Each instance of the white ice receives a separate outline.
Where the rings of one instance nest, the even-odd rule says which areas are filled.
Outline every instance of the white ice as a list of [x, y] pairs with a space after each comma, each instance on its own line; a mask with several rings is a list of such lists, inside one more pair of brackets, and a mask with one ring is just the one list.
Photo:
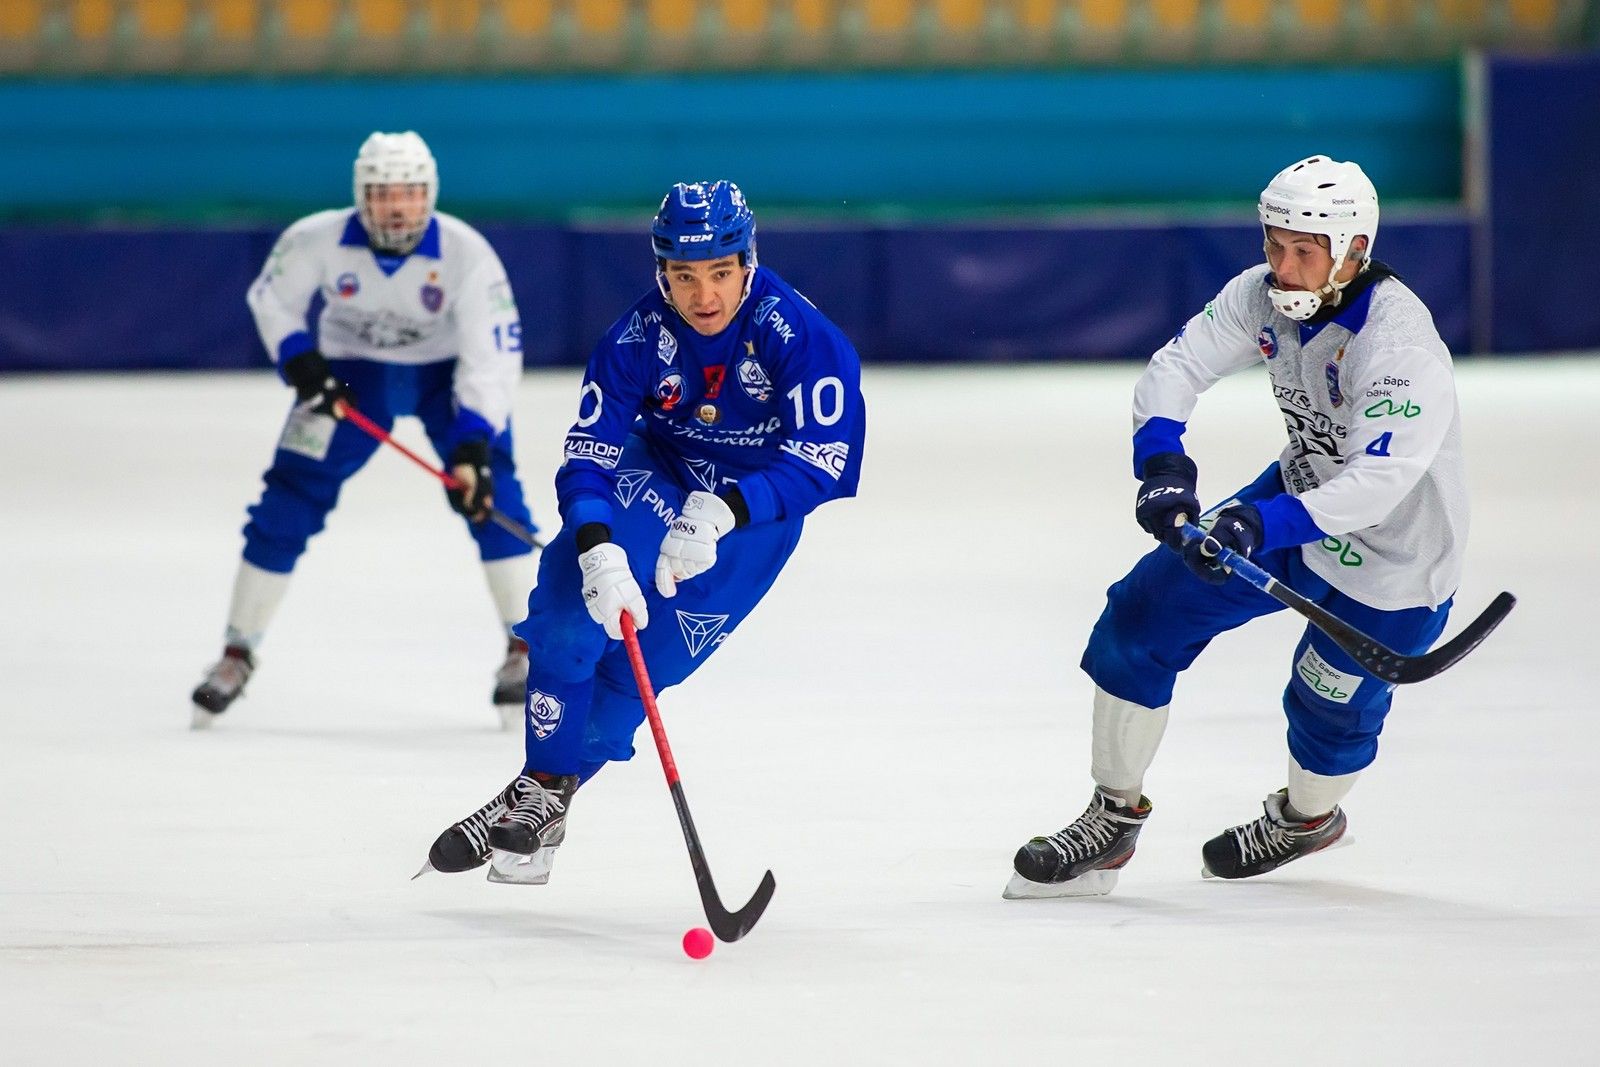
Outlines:
[[[302, 562], [247, 694], [209, 734], [189, 731], [188, 692], [217, 651], [243, 523], [287, 399], [268, 374], [0, 379], [0, 1062], [7, 1064], [524, 1064], [1594, 1063], [1600, 996], [1595, 697], [1600, 359], [1461, 361], [1459, 369], [1475, 518], [1453, 632], [1502, 588], [1522, 599], [1499, 633], [1447, 675], [1399, 692], [1378, 759], [1346, 802], [1356, 845], [1244, 884], [1200, 880], [1200, 843], [1250, 817], [1285, 777], [1280, 693], [1298, 625], [1283, 614], [1222, 637], [1180, 683], [1166, 742], [1145, 785], [1157, 808], [1116, 893], [1102, 900], [1002, 901], [1015, 848], [1075, 818], [1088, 799], [1089, 685], [1075, 664], [1107, 587], [1148, 545], [1132, 519], [1128, 405], [1137, 366], [869, 369], [870, 437], [860, 498], [823, 507], [773, 593], [703, 672], [662, 700], [687, 795], [725, 901], [741, 903], [770, 866], [779, 890], [752, 935], [694, 963], [678, 939], [703, 920], [680, 833], [647, 730], [634, 762], [609, 768], [581, 795], [548, 887], [492, 886], [480, 873], [409, 880], [435, 834], [500, 788], [521, 767], [521, 737], [500, 733], [487, 697], [502, 648], [476, 557], [436, 485], [392, 451], [374, 456]], [[1263, 380], [1244, 374], [1204, 397], [1188, 439], [1208, 499], [1240, 486], [1277, 455], [1283, 430]], [[519, 460], [540, 518], [552, 520], [551, 477], [579, 378], [565, 371], [528, 375], [518, 403]], [[417, 424], [404, 423], [402, 440], [426, 448]]]

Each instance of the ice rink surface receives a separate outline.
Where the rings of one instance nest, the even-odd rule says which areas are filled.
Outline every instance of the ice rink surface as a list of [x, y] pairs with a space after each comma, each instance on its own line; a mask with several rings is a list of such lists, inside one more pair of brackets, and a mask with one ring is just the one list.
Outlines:
[[[1380, 756], [1346, 802], [1355, 844], [1245, 884], [1201, 881], [1203, 840], [1252, 816], [1285, 778], [1281, 692], [1299, 625], [1284, 613], [1220, 638], [1180, 683], [1165, 744], [1145, 785], [1157, 809], [1114, 896], [1011, 903], [999, 898], [1016, 847], [1075, 818], [1088, 799], [1089, 684], [1075, 665], [1105, 590], [1149, 544], [1133, 522], [1127, 408], [1138, 366], [868, 370], [869, 436], [861, 497], [820, 509], [787, 573], [706, 670], [661, 700], [689, 800], [724, 899], [736, 907], [770, 866], [778, 894], [751, 936], [694, 963], [678, 947], [684, 930], [704, 923], [674, 812], [646, 729], [634, 762], [610, 767], [580, 794], [550, 885], [489, 885], [480, 873], [409, 880], [435, 834], [501, 788], [521, 766], [521, 737], [499, 733], [488, 695], [503, 646], [473, 550], [433, 482], [391, 451], [373, 457], [302, 561], [247, 694], [210, 733], [189, 731], [188, 693], [217, 651], [247, 503], [254, 501], [289, 394], [268, 375], [0, 379], [5, 500], [0, 545], [0, 1061], [9, 1064], [489, 1064], [1593, 1063], [1600, 1022], [1596, 652], [1599, 360], [1461, 362], [1458, 366], [1474, 513], [1466, 579], [1448, 635], [1504, 588], [1522, 600], [1502, 629], [1456, 669], [1398, 694]], [[1283, 427], [1261, 374], [1247, 372], [1204, 397], [1187, 439], [1208, 501], [1241, 486], [1277, 456]], [[517, 408], [518, 455], [539, 519], [553, 519], [551, 477], [580, 379], [565, 371], [527, 375]], [[400, 439], [426, 449], [418, 424], [406, 422]]]

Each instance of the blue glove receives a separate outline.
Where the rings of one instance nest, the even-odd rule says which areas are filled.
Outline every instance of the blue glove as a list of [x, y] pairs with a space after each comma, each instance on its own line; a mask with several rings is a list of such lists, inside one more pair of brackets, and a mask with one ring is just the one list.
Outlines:
[[1210, 584], [1220, 585], [1227, 580], [1228, 573], [1216, 559], [1222, 549], [1229, 549], [1247, 559], [1263, 540], [1263, 523], [1259, 510], [1251, 504], [1237, 504], [1220, 511], [1208, 535], [1183, 547], [1184, 562], [1194, 574]]
[[1139, 525], [1159, 541], [1178, 551], [1183, 549], [1181, 525], [1197, 519], [1201, 513], [1197, 493], [1197, 467], [1191, 459], [1179, 452], [1162, 452], [1151, 456], [1143, 466], [1143, 479], [1136, 502], [1136, 519]]

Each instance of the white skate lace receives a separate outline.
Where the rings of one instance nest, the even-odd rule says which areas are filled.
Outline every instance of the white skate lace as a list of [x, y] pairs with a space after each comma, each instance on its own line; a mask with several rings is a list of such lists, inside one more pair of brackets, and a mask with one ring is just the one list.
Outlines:
[[250, 677], [251, 667], [243, 658], [226, 655], [208, 672], [204, 685], [209, 688], [225, 694], [232, 694], [241, 688]]
[[1119, 828], [1108, 816], [1098, 796], [1081, 817], [1072, 824], [1057, 833], [1049, 835], [1046, 839], [1065, 860], [1072, 861], [1087, 857], [1108, 847], [1119, 833]]
[[[487, 839], [489, 826], [507, 812], [504, 790], [489, 802], [463, 820], [458, 825], [475, 851], [481, 855], [488, 851]], [[512, 788], [516, 790], [525, 779], [520, 777]]]
[[1232, 829], [1244, 863], [1249, 864], [1258, 860], [1278, 857], [1288, 853], [1294, 849], [1296, 836], [1303, 836], [1311, 828], [1305, 828], [1297, 835], [1293, 827], [1282, 825], [1265, 816], [1250, 823]]
[[505, 817], [506, 821], [520, 823], [539, 833], [546, 826], [564, 813], [564, 803], [559, 793], [548, 788], [534, 777], [522, 776], [517, 780], [516, 787], [522, 794], [514, 808], [509, 811]]

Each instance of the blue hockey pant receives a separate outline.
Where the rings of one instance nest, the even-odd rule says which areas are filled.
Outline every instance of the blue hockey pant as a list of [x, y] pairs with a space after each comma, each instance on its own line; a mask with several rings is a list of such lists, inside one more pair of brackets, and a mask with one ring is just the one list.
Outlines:
[[[262, 496], [249, 510], [243, 559], [265, 570], [289, 574], [311, 537], [323, 529], [327, 515], [335, 508], [342, 485], [380, 446], [379, 442], [348, 421], [339, 420], [321, 458], [282, 447], [287, 439], [283, 437], [266, 474]], [[332, 372], [353, 387], [355, 407], [387, 432], [399, 416], [418, 416], [435, 450], [447, 463], [450, 433], [456, 417], [452, 397], [455, 360], [419, 365], [397, 365], [365, 360], [330, 360]], [[510, 426], [490, 443], [494, 507], [526, 526], [532, 525], [515, 469]], [[478, 547], [480, 558], [486, 562], [529, 553], [531, 548], [493, 523], [466, 524]], [[443, 488], [436, 485], [433, 491], [443, 500]], [[419, 494], [426, 479], [418, 475]], [[292, 409], [289, 424], [296, 421]]]
[[[625, 550], [633, 573], [645, 595], [649, 625], [638, 636], [651, 683], [658, 693], [680, 682], [699, 668], [766, 594], [799, 541], [804, 518], [791, 518], [735, 529], [719, 539], [713, 568], [678, 585], [674, 599], [661, 598], [655, 587], [654, 570], [665, 531], [689, 491], [667, 473], [671, 468], [641, 438], [631, 437], [618, 464], [617, 504], [611, 538]], [[606, 762], [632, 758], [634, 733], [646, 717], [623, 643], [609, 640], [602, 626], [591, 619], [583, 599], [574, 530], [564, 527], [542, 553], [537, 584], [530, 595], [528, 617], [513, 630], [528, 642], [530, 664], [525, 722], [526, 771], [589, 776]]]
[[[1158, 545], [1108, 590], [1106, 606], [1092, 632], [1080, 665], [1099, 687], [1115, 696], [1153, 709], [1170, 703], [1177, 675], [1189, 666], [1214, 637], [1257, 617], [1285, 610], [1281, 603], [1237, 577], [1215, 587], [1193, 575], [1176, 552]], [[1379, 734], [1391, 704], [1393, 686], [1367, 673], [1326, 635], [1308, 624], [1293, 652], [1289, 682], [1282, 695], [1290, 754], [1306, 771], [1329, 776], [1359, 771], [1375, 760]], [[1258, 552], [1251, 560], [1282, 583], [1401, 654], [1418, 654], [1432, 646], [1444, 629], [1452, 601], [1433, 609], [1422, 607], [1392, 611], [1374, 609], [1339, 592], [1304, 564], [1301, 545]], [[1282, 491], [1276, 465], [1229, 501], [1254, 502]]]

